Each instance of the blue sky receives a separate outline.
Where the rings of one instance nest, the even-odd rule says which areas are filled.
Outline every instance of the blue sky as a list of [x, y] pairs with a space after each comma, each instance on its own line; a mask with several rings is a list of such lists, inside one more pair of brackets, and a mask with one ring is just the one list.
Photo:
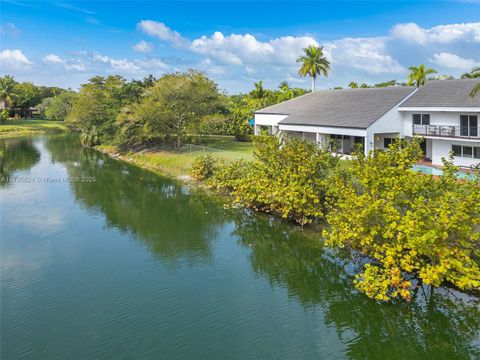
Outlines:
[[0, 74], [10, 74], [23, 81], [29, 80], [38, 84], [77, 88], [89, 78], [95, 75], [121, 74], [127, 78], [141, 78], [151, 73], [157, 76], [167, 72], [196, 68], [204, 71], [230, 94], [250, 90], [254, 81], [263, 80], [266, 86], [275, 87], [284, 79], [294, 86], [310, 87], [309, 79], [302, 79], [297, 74], [298, 66], [294, 61], [309, 44], [322, 45], [332, 65], [332, 70], [328, 78], [320, 78], [317, 83], [318, 88], [345, 86], [351, 81], [373, 83], [390, 79], [405, 80], [409, 66], [423, 63], [438, 70], [440, 74], [451, 74], [457, 76], [480, 63], [480, 1], [375, 1], [301, 2], [276, 1], [258, 2], [251, 1], [237, 2], [232, 1], [194, 2], [63, 1], [0, 0]]

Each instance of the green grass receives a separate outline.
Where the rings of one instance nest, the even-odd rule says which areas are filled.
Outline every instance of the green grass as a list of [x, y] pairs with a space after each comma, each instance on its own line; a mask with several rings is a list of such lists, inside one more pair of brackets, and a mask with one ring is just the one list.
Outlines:
[[64, 132], [68, 130], [63, 121], [39, 120], [9, 120], [4, 124], [0, 124], [0, 138], [22, 136], [42, 134], [52, 134]]
[[[131, 162], [139, 166], [161, 174], [176, 177], [190, 174], [191, 166], [196, 157], [210, 153], [215, 157], [226, 162], [229, 162], [241, 159], [250, 160], [253, 155], [253, 145], [249, 142], [236, 142], [232, 136], [198, 136], [193, 139], [198, 147], [194, 146], [191, 148], [187, 145], [187, 151], [180, 152], [165, 150], [152, 150], [137, 152], [129, 152], [120, 156], [121, 159]], [[103, 152], [112, 154], [118, 152], [114, 146], [102, 145], [96, 148]], [[208, 147], [208, 149], [201, 148], [201, 146]]]

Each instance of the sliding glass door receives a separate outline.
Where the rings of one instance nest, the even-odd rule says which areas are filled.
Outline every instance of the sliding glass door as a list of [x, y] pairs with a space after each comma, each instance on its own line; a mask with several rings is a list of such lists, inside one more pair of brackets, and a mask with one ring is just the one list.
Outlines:
[[478, 117], [475, 115], [461, 115], [460, 118], [460, 135], [463, 136], [473, 137], [477, 137], [479, 136], [478, 131]]

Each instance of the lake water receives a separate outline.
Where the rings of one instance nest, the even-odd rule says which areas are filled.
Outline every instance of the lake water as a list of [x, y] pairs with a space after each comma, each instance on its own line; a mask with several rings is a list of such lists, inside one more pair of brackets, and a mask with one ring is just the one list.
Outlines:
[[1, 341], [1, 359], [383, 359], [472, 359], [480, 357], [480, 320], [479, 299], [440, 289], [430, 296], [420, 294], [414, 303], [376, 303], [353, 289], [352, 266], [347, 260], [323, 248], [319, 240], [292, 226], [241, 210], [225, 210], [220, 200], [88, 149], [82, 149], [75, 138], [68, 136], [0, 140], [0, 158]]

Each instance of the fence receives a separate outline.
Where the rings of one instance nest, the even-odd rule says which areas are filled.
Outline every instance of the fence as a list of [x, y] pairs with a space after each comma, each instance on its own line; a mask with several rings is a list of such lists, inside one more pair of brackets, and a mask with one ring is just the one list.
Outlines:
[[206, 152], [204, 153], [213, 152], [222, 152], [225, 150], [203, 146], [191, 144], [184, 144], [181, 149], [182, 152], [190, 152], [188, 153], [197, 152]]

